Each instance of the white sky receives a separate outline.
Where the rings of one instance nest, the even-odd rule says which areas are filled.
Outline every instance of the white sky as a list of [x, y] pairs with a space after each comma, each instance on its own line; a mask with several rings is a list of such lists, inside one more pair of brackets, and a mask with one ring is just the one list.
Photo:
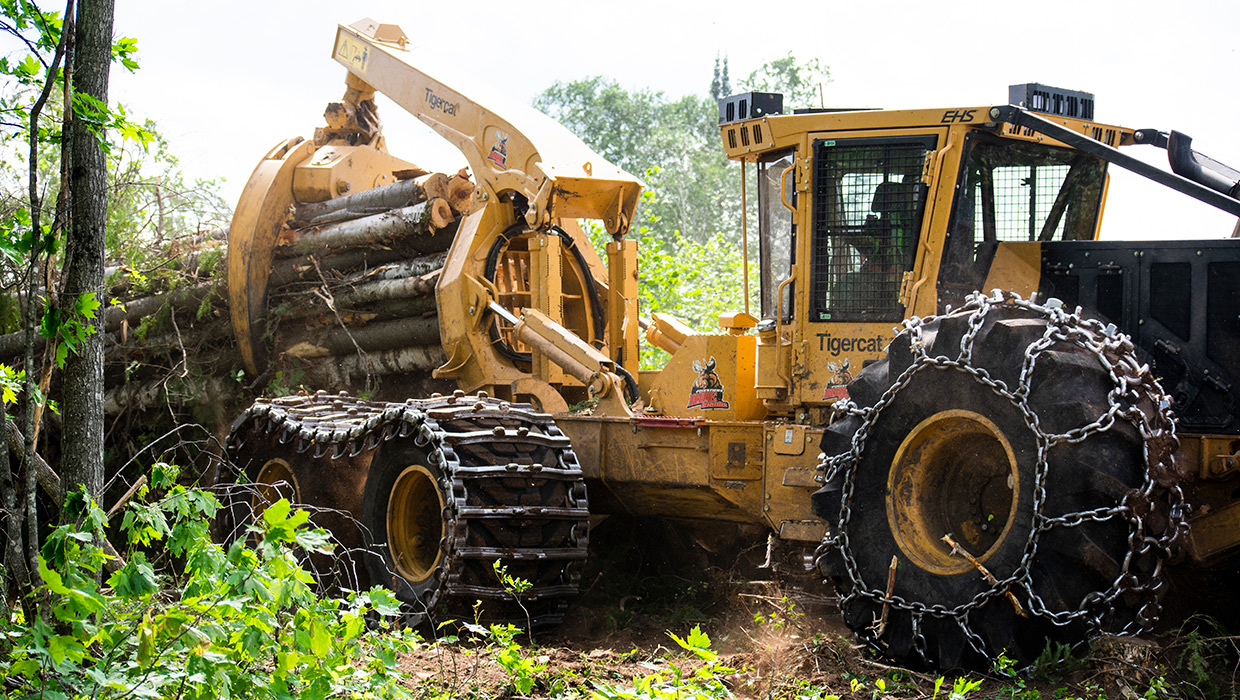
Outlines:
[[[603, 74], [630, 88], [650, 87], [674, 97], [708, 90], [716, 53], [728, 55], [733, 82], [766, 60], [785, 56], [816, 57], [831, 68], [834, 80], [825, 88], [827, 106], [924, 107], [971, 106], [1005, 102], [1009, 83], [1037, 82], [1096, 93], [1098, 120], [1139, 128], [1177, 129], [1193, 136], [1195, 149], [1240, 167], [1240, 142], [1233, 130], [1240, 103], [1234, 83], [1240, 32], [1240, 3], [1222, 0], [1186, 0], [1181, 3], [1068, 1], [955, 3], [906, 0], [786, 0], [755, 2], [691, 2], [635, 0], [614, 3], [550, 0], [467, 0], [340, 2], [116, 0], [116, 34], [138, 38], [140, 70], [132, 76], [114, 68], [110, 96], [126, 104], [132, 116], [155, 120], [190, 176], [226, 178], [225, 197], [234, 202], [259, 157], [285, 137], [312, 134], [326, 105], [343, 93], [344, 69], [330, 59], [335, 26], [365, 17], [400, 24], [413, 42], [513, 98], [526, 101], [553, 82]], [[1115, 225], [1144, 237], [1229, 235], [1235, 218], [1177, 196], [1168, 204], [1147, 193], [1124, 199], [1114, 186], [1107, 210]], [[389, 103], [380, 105], [391, 152], [430, 169], [453, 171], [465, 163], [436, 136]]]

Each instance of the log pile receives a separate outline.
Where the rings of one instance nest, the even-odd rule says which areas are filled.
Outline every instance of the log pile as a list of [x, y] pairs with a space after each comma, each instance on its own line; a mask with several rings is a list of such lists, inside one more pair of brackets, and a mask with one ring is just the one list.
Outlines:
[[[430, 379], [430, 371], [444, 362], [433, 291], [460, 218], [470, 210], [474, 186], [464, 171], [454, 175], [431, 174], [324, 202], [297, 204], [279, 238], [268, 289], [267, 335], [272, 365], [257, 377], [244, 374], [233, 338], [228, 308], [226, 242], [207, 235], [181, 257], [182, 268], [145, 290], [125, 279], [111, 291], [118, 301], [104, 310], [106, 410], [125, 434], [142, 427], [156, 410], [174, 423], [199, 422], [218, 434], [258, 394], [292, 393], [302, 387], [367, 392], [377, 398], [392, 399], [449, 388]], [[24, 334], [0, 335], [0, 361], [20, 368]]]

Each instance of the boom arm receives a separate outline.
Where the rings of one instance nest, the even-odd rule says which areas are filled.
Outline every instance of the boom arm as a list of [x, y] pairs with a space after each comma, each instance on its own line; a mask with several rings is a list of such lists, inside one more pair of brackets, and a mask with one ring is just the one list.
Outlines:
[[529, 205], [525, 212], [526, 223], [533, 229], [541, 229], [557, 218], [599, 218], [613, 236], [620, 237], [627, 233], [642, 185], [640, 181], [607, 162], [562, 126], [529, 108], [505, 105], [504, 118], [410, 64], [405, 35], [393, 25], [381, 25], [367, 18], [350, 26], [339, 25], [332, 56], [354, 75], [436, 130], [463, 153], [472, 170], [484, 202], [495, 196], [518, 195]]

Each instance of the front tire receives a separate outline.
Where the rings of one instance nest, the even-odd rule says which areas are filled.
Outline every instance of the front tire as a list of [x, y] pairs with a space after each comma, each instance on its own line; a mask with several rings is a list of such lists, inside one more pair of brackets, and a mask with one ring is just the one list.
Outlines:
[[832, 524], [818, 557], [819, 570], [838, 589], [846, 622], [859, 637], [899, 664], [945, 668], [988, 666], [1001, 652], [1022, 662], [1032, 662], [1050, 641], [1077, 642], [1100, 630], [1131, 633], [1145, 628], [1158, 616], [1162, 566], [1183, 523], [1172, 475], [1173, 425], [1160, 389], [1135, 359], [1130, 342], [1110, 329], [1053, 305], [975, 296], [964, 308], [941, 317], [913, 321], [892, 344], [886, 358], [863, 370], [849, 387], [852, 399], [822, 438], [827, 485], [813, 496], [815, 512]]

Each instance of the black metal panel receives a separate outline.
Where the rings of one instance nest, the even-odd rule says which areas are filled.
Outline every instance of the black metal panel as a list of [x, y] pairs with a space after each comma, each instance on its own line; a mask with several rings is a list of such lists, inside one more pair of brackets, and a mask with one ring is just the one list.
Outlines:
[[1107, 241], [1043, 243], [1042, 295], [1055, 297], [1113, 323], [1132, 337], [1174, 401], [1179, 427], [1188, 432], [1211, 432], [1240, 434], [1240, 409], [1231, 392], [1240, 380], [1240, 239], [1201, 241], [1111, 242]]
[[1022, 106], [1031, 111], [1088, 120], [1093, 120], [1095, 96], [1091, 93], [1053, 87], [1035, 83], [1009, 86], [1009, 104]]
[[783, 95], [778, 93], [758, 92], [747, 92], [723, 98], [718, 101], [720, 125], [776, 114], [781, 114], [783, 110]]

